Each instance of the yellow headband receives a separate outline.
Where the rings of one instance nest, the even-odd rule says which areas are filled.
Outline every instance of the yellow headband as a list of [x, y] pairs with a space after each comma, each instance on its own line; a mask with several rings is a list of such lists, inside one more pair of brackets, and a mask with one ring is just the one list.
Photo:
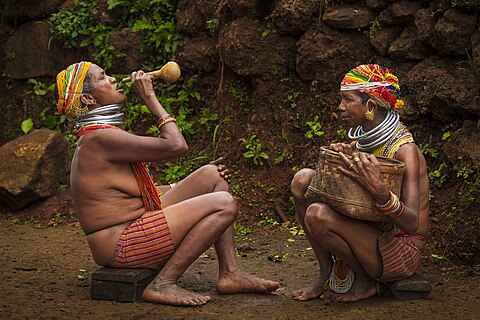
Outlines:
[[82, 91], [85, 78], [91, 64], [91, 62], [80, 61], [82, 62], [73, 64], [57, 74], [56, 81], [56, 91], [57, 111], [62, 114], [73, 119], [84, 115], [88, 111], [87, 107], [83, 107], [80, 98]]

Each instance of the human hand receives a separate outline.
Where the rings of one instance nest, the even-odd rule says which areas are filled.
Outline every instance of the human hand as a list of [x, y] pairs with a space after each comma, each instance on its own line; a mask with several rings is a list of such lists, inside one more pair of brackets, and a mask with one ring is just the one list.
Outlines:
[[153, 86], [153, 81], [154, 77], [152, 75], [148, 74], [141, 70], [132, 72], [131, 77], [132, 87], [137, 96], [144, 102], [150, 98], [156, 97], [155, 92]]
[[337, 152], [341, 152], [348, 155], [351, 155], [355, 149], [355, 142], [351, 142], [350, 144], [340, 143], [334, 143], [330, 144], [330, 146], [333, 150]]
[[381, 178], [380, 173], [380, 165], [375, 155], [367, 153], [360, 153], [354, 152], [348, 156], [342, 152], [339, 152], [340, 159], [345, 163], [345, 167], [339, 167], [339, 170], [344, 174], [352, 178], [368, 190], [372, 195], [382, 194], [388, 191]]
[[225, 158], [223, 157], [221, 157], [209, 163], [209, 164], [217, 166], [217, 169], [221, 177], [225, 179], [226, 181], [230, 183], [231, 179], [231, 173], [229, 169], [223, 163], [223, 162]]

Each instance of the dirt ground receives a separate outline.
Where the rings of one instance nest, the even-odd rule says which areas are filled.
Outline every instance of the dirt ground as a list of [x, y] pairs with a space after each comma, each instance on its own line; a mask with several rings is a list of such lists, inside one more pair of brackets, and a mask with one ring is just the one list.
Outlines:
[[[90, 274], [98, 268], [92, 259], [83, 234], [75, 220], [63, 221], [54, 227], [59, 220], [41, 221], [23, 223], [4, 215], [0, 220], [0, 256], [2, 281], [0, 285], [0, 319], [213, 319], [316, 319], [326, 317], [346, 319], [384, 319], [389, 316], [393, 319], [409, 318], [424, 319], [477, 319], [480, 312], [480, 277], [470, 269], [456, 267], [446, 261], [432, 258], [427, 250], [420, 273], [433, 284], [433, 292], [424, 300], [397, 300], [392, 297], [374, 297], [364, 301], [348, 304], [333, 303], [328, 305], [318, 299], [306, 302], [296, 302], [291, 299], [292, 290], [309, 283], [318, 268], [305, 236], [294, 236], [285, 229], [277, 227], [270, 232], [258, 228], [251, 233], [237, 237], [239, 258], [244, 268], [255, 274], [281, 282], [281, 287], [277, 293], [269, 295], [217, 295], [214, 289], [217, 270], [214, 250], [210, 249], [181, 277], [181, 285], [191, 290], [211, 295], [212, 301], [203, 307], [188, 308], [157, 305], [140, 301], [130, 303], [90, 300]], [[273, 262], [272, 256], [284, 258], [282, 262]]]

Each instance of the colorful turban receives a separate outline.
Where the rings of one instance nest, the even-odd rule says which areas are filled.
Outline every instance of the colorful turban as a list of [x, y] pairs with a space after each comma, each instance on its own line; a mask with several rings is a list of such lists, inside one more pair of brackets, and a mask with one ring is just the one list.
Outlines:
[[83, 61], [71, 65], [57, 75], [56, 80], [56, 92], [57, 111], [62, 114], [67, 116], [73, 119], [83, 115], [89, 110], [85, 107], [83, 107], [80, 98], [82, 91], [85, 78], [91, 64], [92, 63]]
[[405, 102], [399, 98], [401, 93], [397, 77], [388, 69], [384, 69], [380, 66], [376, 64], [366, 64], [364, 65], [360, 65], [349, 71], [342, 80], [340, 90], [343, 91], [356, 90], [370, 95], [386, 101], [393, 109], [401, 109]]

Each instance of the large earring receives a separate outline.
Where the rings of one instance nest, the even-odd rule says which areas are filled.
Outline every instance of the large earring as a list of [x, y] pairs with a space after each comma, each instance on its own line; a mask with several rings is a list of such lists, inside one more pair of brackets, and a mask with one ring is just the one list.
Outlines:
[[369, 110], [371, 109], [368, 108], [368, 101], [366, 105], [367, 109], [365, 113], [365, 118], [370, 121], [373, 121], [375, 113], [374, 109]]

